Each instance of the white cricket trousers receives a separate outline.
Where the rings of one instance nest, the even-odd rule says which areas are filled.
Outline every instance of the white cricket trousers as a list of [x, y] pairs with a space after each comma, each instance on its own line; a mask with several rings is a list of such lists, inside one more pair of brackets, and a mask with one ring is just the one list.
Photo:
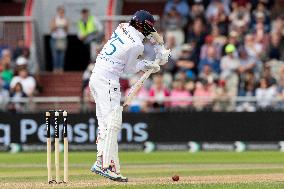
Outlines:
[[[114, 109], [116, 107], [120, 106], [120, 102], [121, 96], [119, 79], [109, 79], [105, 77], [102, 73], [94, 71], [91, 76], [90, 79], [89, 85], [91, 92], [96, 104], [96, 115], [98, 122], [98, 129], [97, 142], [96, 140], [97, 146], [97, 157], [103, 155], [104, 144], [106, 136], [106, 121], [107, 117]], [[120, 168], [119, 163], [114, 160], [113, 160], [116, 165], [116, 169], [118, 172]], [[115, 150], [114, 154], [118, 154], [118, 144], [115, 144]], [[116, 161], [119, 161], [118, 158]]]

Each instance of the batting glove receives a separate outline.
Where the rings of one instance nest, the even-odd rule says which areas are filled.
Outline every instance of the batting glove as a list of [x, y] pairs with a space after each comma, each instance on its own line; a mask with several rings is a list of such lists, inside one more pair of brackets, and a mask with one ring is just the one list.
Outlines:
[[154, 61], [144, 60], [143, 59], [144, 65], [143, 71], [145, 72], [151, 69], [153, 69], [153, 73], [155, 73], [159, 71], [160, 70], [160, 66]]

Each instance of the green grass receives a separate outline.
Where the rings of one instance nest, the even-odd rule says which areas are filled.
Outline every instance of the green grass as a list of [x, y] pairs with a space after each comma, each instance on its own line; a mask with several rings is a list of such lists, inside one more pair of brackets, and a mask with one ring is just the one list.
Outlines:
[[[131, 182], [127, 184], [119, 184], [108, 181], [91, 173], [89, 170], [96, 157], [96, 153], [86, 152], [69, 152], [69, 175], [70, 183], [66, 186], [58, 185], [51, 188], [99, 188], [130, 189], [130, 188], [147, 189], [158, 188], [177, 189], [181, 188], [200, 189], [206, 188], [211, 189], [226, 189], [256, 189], [271, 189], [284, 188], [284, 153], [278, 152], [246, 152], [242, 153], [230, 152], [201, 152], [192, 154], [187, 152], [156, 152], [148, 154], [140, 152], [124, 152], [120, 153], [123, 174], [129, 177]], [[34, 188], [49, 188], [50, 186], [46, 184], [47, 175], [46, 166], [46, 153], [42, 152], [34, 153], [20, 153], [16, 154], [0, 153], [0, 188]], [[181, 179], [180, 182], [172, 182], [170, 177], [174, 174], [179, 174]], [[236, 178], [244, 176], [244, 178], [231, 182], [230, 178]], [[217, 182], [213, 182], [214, 178], [221, 180]], [[258, 175], [265, 179], [257, 179]], [[61, 153], [61, 160], [63, 158]], [[154, 179], [158, 177], [158, 180]], [[213, 180], [210, 180], [211, 176]]]

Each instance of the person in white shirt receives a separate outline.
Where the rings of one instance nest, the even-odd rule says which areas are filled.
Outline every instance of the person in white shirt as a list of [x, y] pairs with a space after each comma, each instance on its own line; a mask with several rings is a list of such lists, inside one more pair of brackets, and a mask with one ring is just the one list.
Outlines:
[[[114, 136], [117, 138], [118, 133], [121, 129], [121, 123], [115, 124], [120, 126], [114, 129], [108, 121], [108, 115], [115, 109], [120, 106], [120, 102], [121, 96], [119, 79], [123, 73], [136, 73], [142, 70], [144, 72], [150, 69], [154, 69], [154, 73], [160, 71], [160, 66], [155, 61], [143, 60], [137, 59], [143, 54], [144, 48], [143, 41], [145, 38], [150, 36], [151, 32], [156, 32], [153, 26], [155, 21], [153, 17], [148, 11], [140, 10], [135, 13], [129, 23], [121, 23], [113, 33], [111, 37], [104, 46], [101, 52], [97, 55], [96, 63], [91, 76], [89, 86], [96, 103], [96, 114], [98, 121], [97, 154], [97, 160], [90, 170], [100, 175], [115, 181], [126, 182], [129, 180], [120, 174], [120, 168], [118, 156], [118, 145], [116, 140], [115, 144], [110, 144], [107, 142], [110, 136]], [[163, 57], [162, 61], [167, 63], [169, 54], [165, 55], [166, 53], [157, 47], [157, 55], [161, 55]], [[111, 161], [106, 160], [105, 154], [110, 151], [110, 147], [112, 150]]]
[[17, 83], [19, 83], [21, 84], [23, 88], [23, 92], [28, 96], [33, 96], [36, 86], [36, 82], [34, 78], [33, 77], [28, 75], [28, 71], [24, 68], [20, 70], [19, 69], [18, 76], [13, 77], [13, 78], [10, 84], [10, 88], [14, 88]]
[[57, 9], [57, 13], [55, 17], [51, 20], [50, 26], [51, 34], [50, 45], [53, 62], [53, 71], [56, 72], [62, 72], [64, 68], [65, 54], [65, 53], [67, 49], [67, 39], [69, 24], [69, 22], [65, 15], [65, 11], [63, 6], [59, 6]]

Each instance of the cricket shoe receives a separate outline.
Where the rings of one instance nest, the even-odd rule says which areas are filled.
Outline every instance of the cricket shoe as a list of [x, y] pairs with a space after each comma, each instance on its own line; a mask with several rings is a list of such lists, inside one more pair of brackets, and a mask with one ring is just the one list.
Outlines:
[[106, 169], [102, 169], [102, 167], [96, 160], [96, 164], [95, 162], [93, 166], [92, 165], [91, 171], [95, 173], [111, 180], [119, 182], [128, 182], [128, 178], [125, 177], [120, 174], [118, 174], [112, 170], [112, 167], [110, 167]]

